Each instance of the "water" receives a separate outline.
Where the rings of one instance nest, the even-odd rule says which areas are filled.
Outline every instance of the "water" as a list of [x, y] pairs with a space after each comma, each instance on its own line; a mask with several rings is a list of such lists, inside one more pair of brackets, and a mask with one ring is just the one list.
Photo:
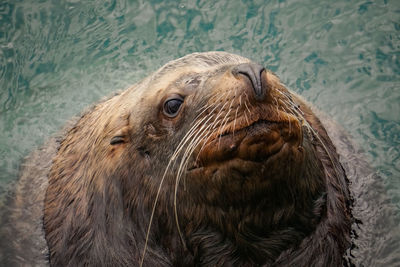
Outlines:
[[[245, 56], [261, 63], [278, 74], [288, 87], [299, 93], [334, 119], [353, 137], [353, 141], [365, 152], [365, 156], [382, 179], [385, 193], [389, 198], [387, 204], [400, 208], [400, 0], [358, 1], [319, 1], [315, 0], [291, 1], [217, 1], [146, 1], [12, 0], [2, 0], [0, 5], [0, 194], [4, 196], [17, 177], [21, 160], [61, 128], [72, 116], [80, 113], [84, 108], [117, 90], [123, 89], [144, 77], [167, 61], [195, 51], [224, 50]], [[379, 258], [375, 263], [393, 262], [399, 251], [377, 250], [373, 257]], [[375, 188], [361, 185], [359, 190]]]

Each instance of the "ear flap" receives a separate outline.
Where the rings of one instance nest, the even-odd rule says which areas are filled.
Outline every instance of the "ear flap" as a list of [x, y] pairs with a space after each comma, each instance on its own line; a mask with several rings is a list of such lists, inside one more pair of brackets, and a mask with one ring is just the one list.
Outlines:
[[127, 143], [129, 138], [129, 128], [130, 127], [126, 126], [117, 131], [111, 139], [110, 141], [110, 145], [116, 145], [124, 143]]

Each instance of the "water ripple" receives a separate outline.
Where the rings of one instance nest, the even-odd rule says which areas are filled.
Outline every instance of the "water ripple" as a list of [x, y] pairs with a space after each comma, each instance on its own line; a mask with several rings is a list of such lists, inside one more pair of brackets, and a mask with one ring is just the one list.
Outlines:
[[[375, 1], [337, 1], [333, 2], [308, 0], [238, 1], [134, 1], [122, 0], [90, 1], [68, 0], [15, 1], [8, 0], [0, 2], [0, 191], [5, 191], [8, 182], [16, 179], [21, 159], [63, 125], [68, 119], [92, 103], [116, 90], [125, 88], [169, 60], [197, 51], [222, 50], [243, 55], [261, 63], [279, 75], [286, 84], [332, 116], [349, 131], [383, 179], [384, 186], [395, 205], [400, 206], [400, 92], [399, 88], [400, 74], [400, 6], [394, 1], [381, 0]], [[377, 243], [374, 265], [398, 260], [381, 244], [393, 242], [391, 248], [400, 241], [387, 240], [385, 235]], [[366, 191], [358, 197], [368, 198], [373, 186], [365, 185], [357, 190]], [[360, 206], [360, 213], [370, 209], [372, 204], [364, 203]]]

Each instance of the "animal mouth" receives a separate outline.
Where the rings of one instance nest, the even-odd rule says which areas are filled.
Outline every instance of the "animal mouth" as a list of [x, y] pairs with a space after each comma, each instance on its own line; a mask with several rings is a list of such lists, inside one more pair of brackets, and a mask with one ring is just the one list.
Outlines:
[[197, 153], [196, 160], [190, 169], [218, 164], [235, 159], [257, 162], [264, 162], [269, 158], [280, 153], [283, 148], [287, 145], [294, 145], [301, 141], [301, 129], [300, 124], [286, 121], [272, 121], [263, 119], [259, 119], [251, 123], [235, 129], [230, 129], [220, 133], [216, 133], [207, 143], [200, 146], [201, 148]]

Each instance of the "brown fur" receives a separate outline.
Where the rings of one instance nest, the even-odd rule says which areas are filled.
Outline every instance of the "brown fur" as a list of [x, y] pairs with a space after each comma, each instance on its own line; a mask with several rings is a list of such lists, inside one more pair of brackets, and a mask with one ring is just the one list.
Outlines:
[[[267, 71], [262, 78], [269, 93], [262, 105], [252, 98], [250, 81], [232, 75], [231, 68], [249, 60], [233, 55], [215, 52], [213, 53], [193, 54], [168, 64], [150, 77], [119, 95], [99, 104], [85, 114], [67, 134], [61, 143], [48, 176], [49, 182], [45, 199], [44, 224], [51, 265], [137, 266], [143, 257], [143, 266], [195, 266], [199, 265], [236, 266], [270, 265], [279, 266], [341, 266], [342, 256], [349, 244], [350, 223], [349, 196], [345, 174], [332, 143], [320, 122], [302, 99], [282, 86], [276, 76]], [[219, 108], [226, 120], [220, 122], [216, 130], [196, 146], [178, 186], [175, 211], [174, 189], [182, 153], [177, 156], [176, 163], [166, 172], [165, 180], [161, 180], [175, 150], [205, 105], [215, 105], [220, 100], [232, 102], [231, 107]], [[184, 103], [177, 117], [169, 118], [162, 114], [163, 104], [168, 97], [175, 94], [185, 95]], [[289, 113], [283, 102], [288, 100], [278, 92], [288, 94], [309, 125], [318, 135], [307, 133], [308, 127], [296, 113]], [[153, 205], [157, 205], [151, 222]], [[219, 97], [228, 91], [227, 97]], [[150, 235], [146, 237], [150, 225]]]

